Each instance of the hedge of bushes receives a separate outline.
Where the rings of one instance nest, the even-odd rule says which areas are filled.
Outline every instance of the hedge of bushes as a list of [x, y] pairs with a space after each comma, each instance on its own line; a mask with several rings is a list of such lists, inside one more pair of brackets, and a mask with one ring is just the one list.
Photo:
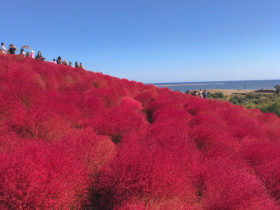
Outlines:
[[264, 114], [256, 109], [247, 109], [230, 103], [204, 99], [156, 87], [92, 72], [15, 56], [0, 55], [0, 209], [170, 209], [279, 209], [280, 189], [280, 119], [274, 114]]

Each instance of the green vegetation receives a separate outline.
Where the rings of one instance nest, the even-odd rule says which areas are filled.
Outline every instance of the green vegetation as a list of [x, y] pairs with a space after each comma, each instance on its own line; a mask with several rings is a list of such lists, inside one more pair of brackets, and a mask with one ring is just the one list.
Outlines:
[[278, 96], [280, 93], [280, 85], [275, 85], [274, 87], [276, 90], [275, 91]]
[[224, 94], [221, 92], [217, 92], [213, 93], [208, 93], [208, 98], [221, 99], [222, 99], [226, 98]]
[[226, 96], [221, 92], [214, 93], [208, 94], [208, 98], [226, 101], [228, 101], [234, 104], [239, 105], [245, 106], [247, 108], [257, 108], [261, 110], [263, 112], [272, 112], [280, 116], [280, 85], [278, 85], [274, 87], [276, 88], [275, 94], [267, 94], [251, 93], [244, 95], [238, 94], [236, 95]]

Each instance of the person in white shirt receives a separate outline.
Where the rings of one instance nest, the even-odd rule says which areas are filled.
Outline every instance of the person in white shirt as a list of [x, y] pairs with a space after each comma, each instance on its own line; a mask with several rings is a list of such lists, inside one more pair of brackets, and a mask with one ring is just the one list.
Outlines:
[[1, 43], [1, 46], [0, 51], [5, 54], [7, 53], [7, 51], [4, 45], [4, 43]]

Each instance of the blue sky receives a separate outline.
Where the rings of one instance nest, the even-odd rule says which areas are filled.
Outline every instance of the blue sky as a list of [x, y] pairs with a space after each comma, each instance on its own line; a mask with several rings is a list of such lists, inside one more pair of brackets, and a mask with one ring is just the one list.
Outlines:
[[280, 0], [274, 0], [135, 0], [44, 0], [15, 0], [1, 2], [1, 42], [14, 43], [18, 48], [26, 43], [36, 51], [41, 50], [44, 56], [50, 60], [60, 55], [68, 61], [78, 61], [83, 63], [86, 69], [100, 72], [114, 76], [148, 83], [153, 82], [217, 81], [226, 80], [280, 79]]

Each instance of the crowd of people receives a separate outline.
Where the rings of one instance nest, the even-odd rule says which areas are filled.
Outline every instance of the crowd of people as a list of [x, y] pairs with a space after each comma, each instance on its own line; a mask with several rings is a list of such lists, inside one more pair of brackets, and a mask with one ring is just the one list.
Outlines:
[[[41, 51], [38, 51], [37, 55], [35, 57], [34, 50], [32, 50], [27, 46], [23, 46], [20, 50], [19, 56], [20, 55], [25, 57], [29, 57], [38, 60], [44, 61], [46, 60], [42, 55]], [[9, 44], [9, 46], [8, 51], [5, 47], [5, 43], [1, 43], [0, 52], [4, 54], [16, 54], [17, 49], [14, 44]], [[72, 67], [73, 67], [72, 62], [69, 61], [67, 64], [67, 61], [64, 59], [63, 61], [62, 59], [59, 55], [57, 59], [53, 59], [51, 63], [57, 64], [61, 64], [66, 65]], [[75, 68], [80, 68], [84, 69], [83, 64], [81, 63], [75, 62]], [[29, 52], [25, 52], [25, 49], [29, 49], [31, 51]]]
[[202, 91], [201, 88], [199, 91], [195, 90], [196, 91], [187, 91], [184, 93], [189, 94], [190, 94], [194, 96], [197, 96], [203, 98], [207, 98], [207, 90], [206, 89]]

